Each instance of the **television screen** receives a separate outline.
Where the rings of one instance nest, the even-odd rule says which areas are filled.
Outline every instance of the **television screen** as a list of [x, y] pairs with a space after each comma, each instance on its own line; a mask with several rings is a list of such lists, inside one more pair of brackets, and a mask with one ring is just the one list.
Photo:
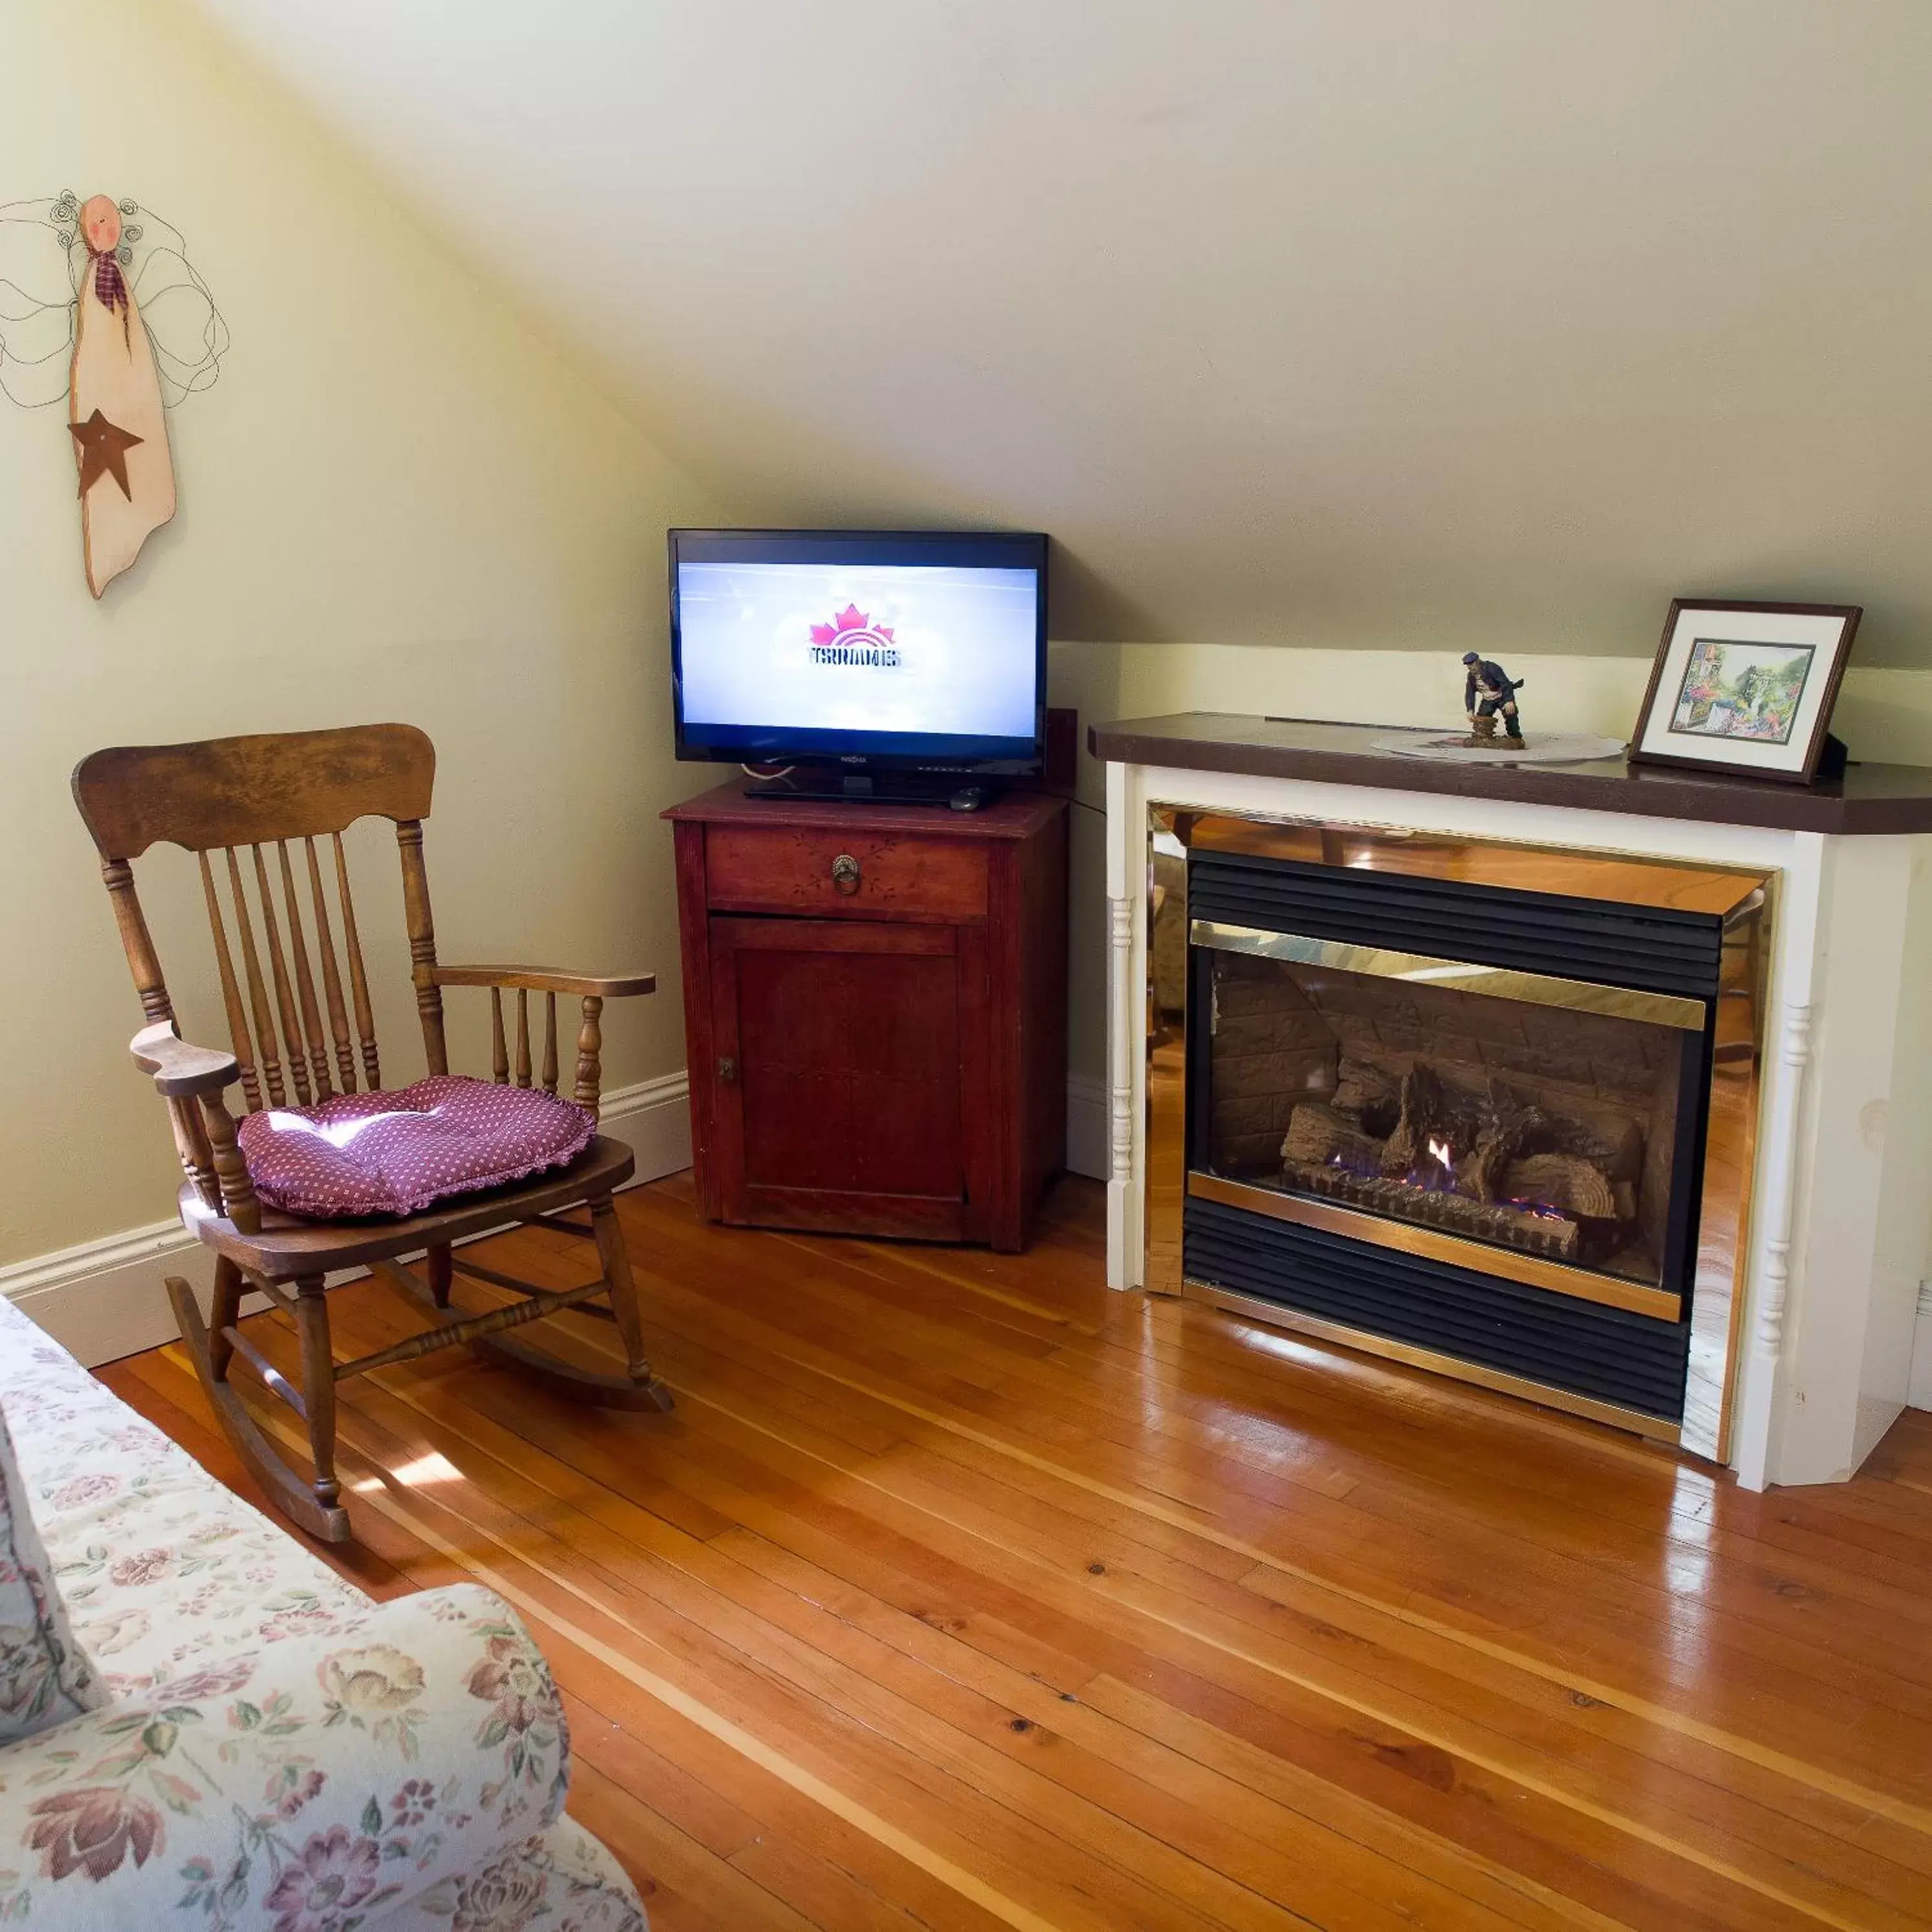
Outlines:
[[1023, 771], [1037, 766], [1043, 726], [1046, 539], [1040, 536], [735, 531], [670, 532], [672, 647], [679, 757], [758, 763], [800, 760], [944, 770]]

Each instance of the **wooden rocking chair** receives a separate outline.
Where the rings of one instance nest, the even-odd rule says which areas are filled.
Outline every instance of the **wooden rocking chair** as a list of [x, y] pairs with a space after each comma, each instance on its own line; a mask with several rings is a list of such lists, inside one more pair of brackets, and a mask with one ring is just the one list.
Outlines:
[[[413, 727], [386, 725], [98, 751], [76, 768], [74, 795], [94, 842], [148, 1024], [131, 1041], [132, 1055], [166, 1100], [186, 1181], [178, 1198], [183, 1222], [216, 1252], [212, 1322], [182, 1279], [166, 1282], [182, 1336], [217, 1417], [238, 1453], [293, 1522], [332, 1543], [350, 1535], [334, 1468], [335, 1388], [350, 1377], [460, 1343], [523, 1369], [556, 1390], [612, 1407], [665, 1411], [673, 1401], [647, 1366], [630, 1266], [611, 1195], [634, 1171], [630, 1149], [598, 1136], [567, 1167], [401, 1218], [334, 1222], [297, 1218], [257, 1200], [224, 1095], [238, 1082], [249, 1112], [356, 1091], [382, 1086], [371, 1006], [341, 833], [358, 819], [377, 814], [396, 823], [412, 974], [428, 1072], [448, 1072], [441, 989], [490, 989], [495, 1081], [512, 1078], [502, 995], [516, 992], [514, 1082], [532, 1085], [530, 995], [546, 998], [540, 1084], [557, 1091], [557, 995], [581, 1000], [574, 1098], [596, 1116], [600, 1089], [600, 1012], [604, 999], [651, 992], [651, 974], [602, 977], [525, 966], [441, 966], [437, 959], [422, 845], [435, 767], [431, 741]], [[130, 861], [162, 842], [197, 855], [232, 1052], [184, 1043], [134, 884]], [[461, 1258], [454, 1244], [509, 1222], [542, 1224], [594, 1242], [601, 1270], [595, 1282], [554, 1292]], [[325, 1289], [329, 1273], [368, 1268], [422, 1307], [432, 1325], [409, 1339], [343, 1363], [334, 1359]], [[622, 1340], [628, 1373], [603, 1376], [504, 1338], [504, 1331], [569, 1308], [609, 1316]], [[238, 1358], [305, 1422], [314, 1466], [307, 1484], [271, 1445], [230, 1383]], [[251, 1288], [292, 1318], [300, 1346], [300, 1391], [238, 1330], [239, 1306]], [[453, 1276], [468, 1276], [524, 1298], [470, 1315], [451, 1304]], [[243, 971], [238, 983], [219, 888], [225, 880]], [[421, 1277], [399, 1259], [424, 1255]], [[260, 939], [244, 877], [254, 881]]]

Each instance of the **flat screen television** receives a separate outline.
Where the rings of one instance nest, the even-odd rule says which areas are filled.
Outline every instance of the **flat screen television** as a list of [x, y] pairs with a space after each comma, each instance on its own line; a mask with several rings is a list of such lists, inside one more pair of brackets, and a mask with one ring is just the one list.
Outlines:
[[792, 770], [769, 788], [787, 795], [917, 795], [975, 779], [1038, 776], [1045, 747], [1047, 538], [1039, 534], [681, 530], [669, 532], [670, 630], [677, 757]]

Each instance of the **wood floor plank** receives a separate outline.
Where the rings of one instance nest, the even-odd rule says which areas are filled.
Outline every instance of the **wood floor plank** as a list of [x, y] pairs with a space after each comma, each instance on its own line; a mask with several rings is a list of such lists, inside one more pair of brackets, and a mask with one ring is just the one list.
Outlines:
[[[1904, 1592], [1867, 1608], [1856, 1582], [1819, 1566], [1789, 1559], [1758, 1572], [1742, 1561], [1709, 1582], [1710, 1590], [1730, 1592], [1743, 1614], [1732, 1626], [1740, 1640], [1756, 1639], [1759, 1650], [1787, 1633], [1791, 1639], [1774, 1660], [1781, 1672], [1809, 1674], [1838, 1718], [1846, 1685], [1843, 1668], [1876, 1649], [1928, 1658], [1924, 1670], [1932, 1680], [1932, 1652], [1922, 1600]], [[1480, 1576], [1493, 1580], [1484, 1589], [1472, 1587], [1466, 1565], [1461, 1587], [1444, 1586], [1459, 1610], [1503, 1628], [1530, 1622], [1540, 1607], [1540, 1592], [1572, 1602], [1583, 1587], [1623, 1624], [1648, 1617], [1660, 1650], [1677, 1607], [1673, 1592], [1642, 1579], [1645, 1557], [1635, 1549], [1620, 1566], [1616, 1526], [1598, 1520], [1581, 1546], [1561, 1516], [1526, 1515], [1520, 1508], [1500, 1521], [1466, 1524], [1460, 1540], [1482, 1545]], [[1375, 1517], [1385, 1565], [1398, 1566], [1411, 1588], [1425, 1564], [1440, 1564], [1450, 1542], [1443, 1517], [1466, 1514], [1468, 1471], [1459, 1468], [1456, 1486], [1424, 1484], [1420, 1470], [1408, 1472], [1408, 1493], [1392, 1501], [1367, 1484], [1352, 1485], [1343, 1515], [1365, 1511]], [[1252, 1496], [1265, 1506], [1282, 1472], [1277, 1468], [1252, 1473], [1231, 1458], [1179, 1444], [1162, 1462], [1169, 1480], [1184, 1479], [1178, 1494], [1192, 1507]], [[1062, 1391], [1050, 1422], [1018, 1400], [1005, 1405], [1006, 1422], [1030, 1430], [1036, 1444], [1051, 1454], [1066, 1440], [1068, 1404], [1084, 1391]], [[809, 1300], [805, 1283], [791, 1298], [794, 1327], [816, 1339], [836, 1330], [824, 1306]], [[1081, 1439], [1090, 1460], [1098, 1445], [1118, 1437], [1118, 1430], [1083, 1420]], [[1480, 1492], [1492, 1513], [1507, 1490], [1492, 1480]], [[1932, 1700], [1919, 1700], [1918, 1707], [1932, 1723]], [[1702, 1562], [1702, 1539], [1686, 1557]], [[1032, 1364], [1013, 1363], [1015, 1374], [1032, 1374]], [[1820, 1639], [1840, 1654], [1816, 1650]], [[838, 1318], [865, 1321], [856, 1311]]]
[[[1598, 1562], [1614, 1554], [1616, 1537], [1606, 1532], [1618, 1519], [1592, 1516], [1587, 1505], [1578, 1507], [1577, 1485], [1557, 1480], [1555, 1495], [1563, 1507], [1563, 1514], [1539, 1522], [1506, 1522], [1505, 1528], [1528, 1530], [1548, 1542], [1568, 1534], [1582, 1538], [1580, 1552]], [[1793, 1576], [1783, 1564], [1777, 1575], [1748, 1581], [1762, 1583], [1780, 1608], [1819, 1602], [1828, 1585], [1844, 1586], [1840, 1569]], [[1426, 1499], [1432, 1510], [1462, 1510], [1469, 1486], [1468, 1443], [1460, 1440], [1454, 1482], [1438, 1478]], [[1526, 1458], [1517, 1454], [1511, 1456], [1507, 1480], [1535, 1486], [1552, 1466], [1546, 1459]], [[1503, 1487], [1493, 1471], [1486, 1469], [1480, 1492], [1484, 1508], [1494, 1514]], [[1886, 1607], [1908, 1617], [1922, 1618], [1924, 1606], [1914, 1596], [1892, 1598]], [[1239, 1454], [1247, 1433], [1238, 1430], [1217, 1432], [1217, 1442]], [[1411, 1490], [1425, 1479], [1425, 1473], [1414, 1456], [1402, 1472]], [[1096, 1370], [1072, 1394], [1076, 1400], [1104, 1379], [1105, 1371]], [[941, 1263], [921, 1259], [914, 1266], [950, 1279]], [[1139, 1363], [1115, 1365], [1112, 1372], [1138, 1377], [1143, 1372]], [[1331, 1472], [1326, 1480], [1354, 1487], [1355, 1478]], [[1596, 1496], [1621, 1496], [1621, 1488], [1598, 1486]], [[1627, 1509], [1641, 1510], [1645, 1504], [1641, 1496], [1632, 1499]], [[1015, 1366], [1029, 1376], [1040, 1372], [1031, 1364]], [[1656, 1472], [1667, 1480], [1672, 1472], [1660, 1463]], [[1171, 1411], [1185, 1404], [1172, 1401], [1165, 1406]], [[1056, 1390], [1064, 1407], [1068, 1391]], [[947, 1253], [944, 1261], [957, 1263], [958, 1258]], [[1130, 1394], [1138, 1400], [1138, 1379]]]
[[612, 1848], [639, 1886], [653, 1925], [727, 1927], [746, 1932], [812, 1932], [815, 1922], [674, 1825], [661, 1813], [607, 1776], [596, 1762], [579, 1762], [573, 1770], [572, 1814]]
[[[1403, 1709], [1382, 1686], [1350, 1686], [1344, 1718], [1371, 1728], [1367, 1742], [1390, 1754], [1450, 1752], [1456, 1760], [1452, 1784], [1463, 1792], [1483, 1794], [1482, 1768], [1521, 1788], [1483, 1796], [1483, 1816], [1489, 1818], [1498, 1801], [1520, 1816], [1529, 1793], [1562, 1798], [1598, 1823], [1630, 1832], [1671, 1856], [1675, 1833], [1650, 1830], [1584, 1790], [1568, 1766], [1542, 1777], [1526, 1766], [1532, 1754], [1517, 1748], [1502, 1750], [1457, 1712], [1424, 1707], [1410, 1699]], [[1204, 1643], [1219, 1652], [1218, 1662], [1248, 1671], [1258, 1661], [1254, 1646], [1262, 1641], [1196, 1604], [1132, 1598], [1140, 1580], [1126, 1564], [1100, 1564], [1101, 1576], [1090, 1582], [1075, 1573], [1092, 1568], [1070, 1553], [1060, 1558], [1066, 1583], [1052, 1590], [1062, 1609], [1120, 1636], [1138, 1630], [1152, 1648], [1176, 1645], [1187, 1656]], [[1275, 1657], [1264, 1664], [1282, 1678], [1262, 1695], [1280, 1702], [1291, 1687], [1312, 1699], [1312, 1722], [1324, 1735], [1333, 1728], [1334, 1714], [1321, 1708], [1323, 1698], [1333, 1698], [1343, 1673], [1302, 1658], [1298, 1671], [1284, 1662], [1292, 1647], [1276, 1642]], [[977, 1561], [1016, 1582], [1029, 1580], [1024, 1553], [1002, 1546], [997, 1534], [981, 1538]], [[976, 1535], [961, 1504], [951, 1516], [930, 1516], [926, 1532], [937, 1546], [969, 1550], [956, 1532]], [[1700, 1849], [1684, 1846], [1676, 1854], [1720, 1873], [1725, 1863]], [[729, 1480], [729, 1459], [716, 1451], [706, 1460], [714, 1483]], [[1760, 1898], [1778, 1901], [1786, 1888], [1772, 1875], [1761, 1874]], [[724, 1507], [755, 1518], [757, 1505], [742, 1491]], [[1615, 1850], [1613, 1861], [1628, 1865], [1639, 1852], [1626, 1845]], [[1760, 1904], [1741, 1923], [1766, 1923]], [[1576, 1821], [1566, 1817], [1564, 1828], [1574, 1836]], [[1694, 1892], [1702, 1881], [1688, 1880]]]
[[[613, 1845], [644, 1888], [658, 1928], [1061, 1932], [1117, 1928], [1640, 1932], [1901, 1932], [1932, 1925], [1932, 1418], [1907, 1417], [1852, 1484], [1749, 1496], [1711, 1468], [1605, 1430], [1201, 1309], [1105, 1289], [1100, 1190], [1063, 1183], [1025, 1256], [704, 1228], [679, 1177], [622, 1196], [655, 1363], [680, 1402], [664, 1417], [576, 1407], [460, 1352], [394, 1366], [342, 1385], [340, 1465], [358, 1540], [331, 1560], [377, 1595], [473, 1576], [504, 1592], [550, 1656], [576, 1739], [572, 1811]], [[260, 1503], [178, 1348], [116, 1364], [109, 1382], [220, 1478]], [[422, 1325], [389, 1290], [366, 1282], [331, 1294], [339, 1353], [382, 1348]], [[530, 1228], [496, 1238], [478, 1256], [552, 1286], [584, 1278], [582, 1244]], [[608, 1369], [616, 1346], [608, 1324], [570, 1316], [537, 1330], [568, 1360]], [[248, 1324], [272, 1358], [292, 1362], [278, 1323]]]
[[[535, 1624], [548, 1647], [586, 1648], [747, 1740], [764, 1735], [772, 1762], [787, 1765], [824, 1796], [872, 1819], [885, 1840], [918, 1845], [926, 1858], [970, 1880], [966, 1860], [989, 1863], [1014, 1922], [1106, 1928], [1136, 1913], [1180, 1932], [1210, 1924], [1265, 1925], [1288, 1922], [1266, 1902], [1242, 1895], [1218, 1874], [1178, 1863], [1160, 1841], [1128, 1832], [1097, 1805], [1030, 1780], [1016, 1805], [1014, 1778], [981, 1751], [917, 1718], [899, 1699], [857, 1681], [832, 1658], [812, 1655], [712, 1599], [696, 1604], [663, 1573], [649, 1573], [656, 1592], [596, 1565], [506, 1510], [479, 1486], [440, 1477], [430, 1487], [381, 1478], [384, 1468], [421, 1463], [420, 1442], [390, 1443], [358, 1409], [338, 1456], [344, 1472], [374, 1472], [364, 1501], [402, 1520], [433, 1546], [464, 1555], [476, 1576], [498, 1589]], [[1208, 1918], [1184, 1894], [1192, 1884], [1223, 1896], [1234, 1916]], [[652, 1663], [640, 1665], [612, 1640], [646, 1644]], [[910, 1720], [929, 1749], [911, 1750], [898, 1733]], [[853, 1786], [879, 1793], [876, 1812], [854, 1795]], [[1355, 1922], [1379, 1925], [1379, 1913]]]
[[[732, 1505], [727, 1505], [727, 1507], [732, 1507]], [[1788, 1862], [1786, 1860], [1785, 1862]]]
[[593, 1667], [582, 1674], [596, 1686], [594, 1708], [583, 1689], [568, 1694], [574, 1741], [586, 1735], [591, 1758], [614, 1782], [813, 1921], [827, 1928], [936, 1928], [936, 1932], [990, 1932], [1004, 1922], [801, 1795], [782, 1780], [608, 1671], [598, 1676]]
[[[1397, 1872], [1391, 1872], [1391, 1874], [1385, 1874], [1381, 1882], [1389, 1886], [1399, 1886], [1401, 1882], [1401, 1875]], [[1228, 1916], [1232, 1922], [1244, 1922], [1244, 1915], [1231, 1909]], [[426, 1444], [420, 1442], [412, 1442], [408, 1446], [408, 1451], [421, 1451]], [[1361, 1909], [1357, 1909], [1351, 1916], [1355, 1918], [1362, 1918], [1365, 1913]], [[1006, 1713], [1000, 1711], [998, 1714], [995, 1714], [1000, 1721], [1006, 1721]], [[503, 1488], [502, 1476], [499, 1476], [499, 1488]], [[456, 1447], [454, 1444], [444, 1442], [444, 1447]], [[365, 1400], [365, 1411], [371, 1408], [371, 1405], [368, 1405]], [[995, 1730], [995, 1735], [999, 1735], [999, 1731]], [[1287, 1879], [1282, 1881], [1287, 1882]]]
[[[1627, 1793], [1641, 1790], [1644, 1816], [1694, 1817], [1714, 1840], [1734, 1837], [1807, 1868], [1894, 1886], [1905, 1897], [1923, 1892], [1922, 1874], [1889, 1871], [1872, 1841], [1870, 1813], [1837, 1808], [1834, 1834], [1801, 1821], [1792, 1809], [1795, 1795], [1782, 1785], [1766, 1787], [1775, 1803], [1762, 1803], [1640, 1752], [1642, 1736], [1594, 1721], [1599, 1714], [1538, 1678], [1472, 1668], [1466, 1654], [1392, 1653], [1379, 1639], [1403, 1635], [1402, 1626], [1342, 1631], [1320, 1616], [1251, 1615], [1218, 1578], [1161, 1556], [1107, 1550], [1090, 1535], [1086, 1544], [1118, 1588], [1129, 1578], [1136, 1587], [1178, 1593], [1208, 1609], [1232, 1613], [1310, 1673], [1330, 1656], [1358, 1683], [1404, 1690], [1427, 1707], [1482, 1722], [1496, 1737], [1533, 1743], [1570, 1784], [1594, 1791], [1604, 1803], [1628, 1804]], [[948, 1507], [1000, 1511], [1003, 1486], [983, 1470], [902, 1449], [889, 1460], [950, 1500]], [[1274, 1593], [1272, 1573], [1242, 1580], [1279, 1610], [1300, 1612], [1294, 1592]], [[1699, 1755], [1696, 1769], [1710, 1770], [1708, 1754]], [[1916, 1852], [1923, 1840], [1900, 1840]]]
[[[622, 1577], [662, 1610], [687, 1619], [757, 1665], [852, 1718], [918, 1744], [922, 1760], [944, 1768], [964, 1787], [1030, 1817], [1053, 1820], [1058, 1835], [1168, 1896], [1169, 1921], [1184, 1924], [1183, 1907], [1205, 1904], [1215, 1924], [1262, 1928], [1289, 1922], [1269, 1900], [1174, 1843], [1188, 1834], [1177, 1816], [1162, 1831], [1123, 1829], [1124, 1823], [1147, 1824], [1161, 1807], [1157, 1794], [1111, 1762], [1064, 1748], [1042, 1760], [1036, 1726], [951, 1677], [896, 1652], [818, 1605], [772, 1587], [757, 1573], [693, 1544], [680, 1564], [635, 1560], [595, 1525], [546, 1508], [540, 1496], [517, 1495], [520, 1480], [501, 1467], [483, 1477], [464, 1503], [465, 1514], [514, 1545], [524, 1539], [491, 1509], [498, 1499], [514, 1504], [528, 1521], [540, 1517], [580, 1561], [580, 1576], [594, 1564], [614, 1582]], [[1366, 1899], [1347, 1901], [1358, 1923], [1382, 1923], [1383, 1916]], [[365, 1394], [356, 1408], [363, 1424], [395, 1419]], [[414, 1436], [394, 1444], [411, 1451], [434, 1446]], [[366, 1431], [351, 1429], [352, 1439], [366, 1443]]]
[[[1632, 1684], [1648, 1718], [1684, 1727], [1736, 1731], [1738, 1742], [1774, 1756], [1796, 1730], [1828, 1767], [1834, 1740], [1857, 1723], [1898, 1733], [1892, 1762], [1904, 1776], [1932, 1762], [1932, 1733], [1914, 1714], [1916, 1687], [1888, 1669], [1866, 1678], [1862, 1660], [1822, 1655], [1798, 1640], [1770, 1636], [1738, 1618], [1714, 1630], [1700, 1608], [1695, 1631], [1684, 1630], [1684, 1608], [1671, 1599], [1669, 1616], [1645, 1623], [1645, 1604], [1619, 1597], [1595, 1578], [1552, 1572], [1545, 1555], [1534, 1576], [1494, 1536], [1478, 1536], [1479, 1562], [1455, 1555], [1433, 1528], [1428, 1543], [1403, 1542], [1390, 1526], [1347, 1522], [1332, 1534], [1304, 1499], [1294, 1520], [1298, 1536], [1323, 1536], [1329, 1585], [1380, 1604], [1429, 1603], [1435, 1615], [1416, 1620], [1479, 1647], [1501, 1636], [1514, 1655], [1604, 1702], [1628, 1702], [1622, 1686]], [[1138, 1498], [1142, 1509], [1174, 1510], [1207, 1534], [1229, 1537], [1260, 1561], [1280, 1561], [1292, 1573], [1301, 1566], [1242, 1534], [1268, 1504], [1258, 1493], [1235, 1509], [1244, 1475], [1215, 1490], [1162, 1457], [1162, 1493]], [[1684, 1710], [1684, 1687], [1669, 1683], [1670, 1705], [1642, 1693], [1661, 1687], [1660, 1672], [1689, 1640], [1705, 1650], [1738, 1648], [1738, 1667], [1692, 1688], [1714, 1699], [1708, 1710]], [[1058, 1443], [1028, 1436], [1022, 1418], [1008, 1418], [989, 1444], [1054, 1465], [1065, 1453]], [[1089, 1440], [1081, 1458], [1084, 1477], [1114, 1486], [1132, 1475], [1102, 1444]], [[821, 1372], [860, 1391], [871, 1383], [834, 1366], [816, 1341], [797, 1341], [794, 1352]], [[982, 1434], [978, 1420], [899, 1397], [909, 1411], [963, 1435]], [[1848, 1701], [1878, 1682], [1884, 1690], [1874, 1711], [1857, 1711]], [[1540, 1634], [1554, 1624], [1566, 1640], [1559, 1654]], [[742, 1324], [734, 1336], [749, 1345]]]
[[[749, 1514], [746, 1502], [740, 1496], [726, 1499], [720, 1506], [740, 1514]], [[1386, 1751], [1394, 1752], [1413, 1748], [1413, 1745], [1396, 1736], [1390, 1736], [1382, 1747]], [[707, 1464], [715, 1468], [720, 1459], [715, 1447], [706, 1456]], [[1241, 1600], [1238, 1594], [1234, 1600], [1238, 1604]], [[715, 1496], [712, 1499], [716, 1504], [718, 1500]], [[1774, 1891], [1767, 1895], [1776, 1896]]]

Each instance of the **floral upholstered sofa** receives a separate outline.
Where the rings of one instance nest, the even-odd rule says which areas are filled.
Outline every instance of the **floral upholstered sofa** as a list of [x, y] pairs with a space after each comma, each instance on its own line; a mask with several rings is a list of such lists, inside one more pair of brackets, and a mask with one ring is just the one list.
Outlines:
[[374, 1604], [224, 1488], [0, 1298], [0, 1400], [60, 1598], [107, 1694], [100, 1707], [0, 1748], [0, 1924], [208, 1932], [639, 1932], [646, 1923], [634, 1888], [604, 1846], [562, 1814], [569, 1751], [562, 1709], [541, 1652], [501, 1599], [469, 1585]]

